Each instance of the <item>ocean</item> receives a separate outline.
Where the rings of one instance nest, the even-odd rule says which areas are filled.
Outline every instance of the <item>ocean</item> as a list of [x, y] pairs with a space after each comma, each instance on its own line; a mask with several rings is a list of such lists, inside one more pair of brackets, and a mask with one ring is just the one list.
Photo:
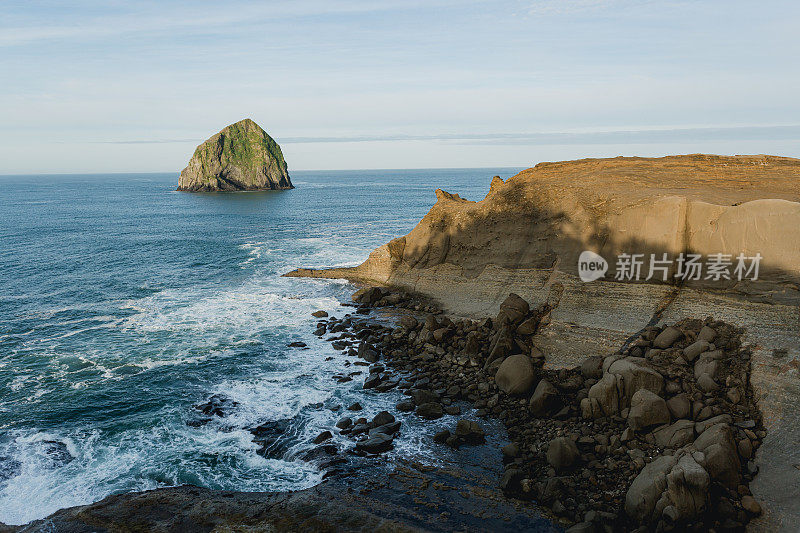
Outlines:
[[[475, 201], [485, 197], [493, 174], [507, 179], [521, 169], [464, 169], [292, 172], [294, 191], [202, 194], [176, 193], [177, 174], [144, 174], [0, 176], [0, 514], [0, 523], [22, 524], [65, 507], [93, 502], [110, 494], [183, 484], [243, 491], [285, 491], [319, 484], [323, 473], [298, 457], [322, 430], [331, 428], [342, 415], [331, 409], [360, 401], [364, 417], [396, 404], [400, 393], [378, 394], [361, 390], [361, 380], [338, 384], [331, 375], [342, 370], [343, 355], [313, 335], [315, 309], [340, 317], [353, 309], [342, 305], [356, 287], [343, 281], [279, 277], [294, 268], [351, 265], [361, 263], [372, 249], [411, 230], [434, 203], [436, 187]], [[397, 439], [394, 453], [435, 462], [426, 437], [412, 426]], [[227, 416], [199, 426], [196, 406], [217, 393], [233, 402]], [[276, 444], [268, 454], [260, 454], [249, 427], [274, 422]], [[306, 342], [309, 350], [286, 347], [292, 341]], [[433, 424], [453, 425], [447, 418]]]

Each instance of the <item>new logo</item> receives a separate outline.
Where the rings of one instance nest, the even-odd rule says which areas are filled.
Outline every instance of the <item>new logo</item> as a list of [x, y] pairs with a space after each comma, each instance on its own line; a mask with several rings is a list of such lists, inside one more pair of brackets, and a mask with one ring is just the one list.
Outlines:
[[584, 282], [591, 282], [603, 277], [608, 270], [608, 263], [603, 257], [591, 251], [584, 251], [579, 255], [578, 268], [579, 278]]

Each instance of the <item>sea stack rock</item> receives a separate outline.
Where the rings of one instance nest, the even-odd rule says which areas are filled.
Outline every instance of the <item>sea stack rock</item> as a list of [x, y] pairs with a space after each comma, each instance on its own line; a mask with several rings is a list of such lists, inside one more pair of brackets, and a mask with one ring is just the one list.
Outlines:
[[282, 152], [278, 144], [259, 126], [255, 122], [248, 118], [228, 126], [198, 146], [187, 166], [180, 174], [177, 190], [193, 192], [224, 191], [243, 191], [293, 189]]

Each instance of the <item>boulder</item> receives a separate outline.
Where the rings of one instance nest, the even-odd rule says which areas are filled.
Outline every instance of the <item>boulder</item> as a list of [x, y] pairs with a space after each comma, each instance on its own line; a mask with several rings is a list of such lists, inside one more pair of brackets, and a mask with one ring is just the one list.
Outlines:
[[367, 440], [356, 443], [356, 449], [368, 453], [380, 453], [393, 449], [393, 438], [389, 435], [381, 433], [372, 434]]
[[366, 342], [361, 342], [358, 349], [357, 354], [358, 357], [368, 362], [373, 363], [377, 362], [379, 359], [378, 353], [373, 349], [373, 347]]
[[451, 436], [450, 430], [444, 429], [434, 434], [433, 440], [437, 443], [442, 444], [446, 442]]
[[524, 478], [524, 474], [522, 470], [514, 468], [511, 468], [506, 470], [501, 478], [500, 485], [501, 490], [506, 493], [518, 493], [521, 489], [521, 482]]
[[648, 524], [658, 518], [654, 513], [657, 504], [667, 487], [667, 475], [677, 463], [677, 459], [673, 456], [659, 456], [644, 467], [631, 484], [626, 494], [625, 501], [625, 511], [637, 524]]
[[489, 355], [486, 362], [486, 366], [498, 359], [505, 357], [515, 349], [516, 345], [512, 335], [508, 328], [504, 326], [497, 333], [490, 344], [489, 351]]
[[749, 495], [744, 495], [741, 500], [741, 504], [743, 509], [752, 515], [757, 516], [761, 514], [762, 510], [761, 506], [753, 497]]
[[[708, 491], [710, 484], [709, 474], [699, 465], [692, 454], [686, 453], [679, 457], [677, 463], [666, 476], [667, 482], [667, 494], [671, 504], [678, 513], [672, 515], [672, 522], [683, 521], [689, 521], [699, 516], [705, 510], [708, 500]], [[697, 454], [699, 458], [702, 454]]]
[[702, 341], [711, 342], [716, 338], [717, 332], [712, 328], [708, 326], [703, 326], [698, 335], [697, 339]]
[[704, 392], [712, 392], [718, 389], [719, 387], [715, 380], [710, 377], [709, 375], [704, 373], [699, 376], [696, 381], [698, 387]]
[[401, 412], [409, 412], [414, 411], [415, 407], [414, 403], [410, 401], [405, 400], [396, 404], [396, 408]]
[[501, 450], [505, 461], [510, 461], [520, 456], [520, 452], [519, 447], [516, 443], [510, 443], [505, 446]]
[[378, 287], [366, 287], [355, 292], [350, 298], [355, 302], [370, 305], [376, 302], [382, 298], [384, 294], [383, 290]]
[[469, 444], [479, 444], [485, 442], [485, 432], [478, 422], [462, 419], [457, 422], [455, 432], [455, 436], [462, 442]]
[[315, 444], [319, 444], [323, 442], [332, 438], [332, 434], [330, 431], [326, 430], [322, 432], [313, 440], [314, 445]]
[[525, 320], [517, 327], [516, 332], [521, 335], [525, 335], [527, 336], [535, 334], [538, 328], [539, 322], [538, 317], [532, 317]]
[[311, 313], [312, 317], [320, 318], [324, 318], [329, 316], [327, 312], [323, 310], [319, 310]]
[[655, 425], [670, 423], [670, 413], [663, 398], [646, 389], [641, 389], [634, 394], [631, 401], [631, 406], [628, 417], [628, 426], [635, 431], [640, 431]]
[[466, 338], [466, 342], [464, 348], [464, 354], [469, 355], [476, 355], [480, 352], [481, 344], [479, 338], [478, 333], [473, 331], [468, 334]]
[[410, 391], [410, 395], [414, 402], [418, 406], [427, 403], [436, 402], [440, 402], [440, 396], [434, 392], [424, 389], [413, 389]]
[[675, 327], [669, 326], [659, 333], [653, 341], [653, 346], [656, 348], [665, 349], [670, 347], [677, 341], [683, 337], [683, 333]]
[[704, 432], [708, 429], [718, 424], [732, 424], [732, 417], [728, 414], [722, 414], [696, 423], [696, 431], [698, 435], [702, 434]]
[[617, 358], [612, 356], [604, 360], [603, 365], [606, 369], [601, 379], [591, 387], [588, 393], [588, 397], [581, 401], [581, 407], [585, 417], [598, 417], [615, 415], [628, 406], [634, 394], [641, 389], [645, 389], [660, 395], [664, 387], [664, 380], [661, 374], [645, 365], [645, 359], [633, 357]]
[[392, 414], [387, 411], [381, 411], [374, 417], [370, 423], [370, 427], [374, 428], [395, 422], [395, 418]]
[[627, 357], [627, 358], [616, 361], [610, 365], [608, 372], [622, 377], [622, 386], [623, 394], [627, 401], [623, 404], [627, 407], [634, 393], [641, 389], [645, 389], [657, 394], [661, 394], [664, 386], [664, 380], [662, 375], [655, 370], [646, 366], [645, 360], [641, 358]]
[[537, 417], [543, 417], [562, 408], [558, 390], [547, 380], [541, 380], [536, 387], [532, 396], [529, 402], [529, 408], [531, 413]]
[[600, 379], [603, 374], [602, 363], [603, 365], [603, 358], [599, 356], [593, 356], [585, 358], [581, 365], [581, 373], [585, 379]]
[[370, 429], [368, 433], [370, 437], [374, 436], [376, 434], [380, 433], [392, 436], [399, 432], [401, 425], [401, 421], [395, 421]]
[[702, 340], [698, 340], [683, 349], [683, 356], [688, 362], [692, 362], [702, 353], [708, 350], [710, 346], [709, 342]]
[[692, 442], [695, 437], [695, 423], [690, 420], [678, 420], [670, 425], [666, 425], [656, 428], [653, 432], [653, 436], [657, 445], [663, 448], [679, 448]]
[[740, 479], [740, 462], [736, 443], [730, 426], [726, 423], [718, 423], [703, 431], [694, 442], [693, 447], [698, 450], [703, 452], [704, 458], [702, 465], [714, 481], [718, 481], [732, 490], [737, 489]]
[[414, 317], [410, 316], [403, 316], [400, 320], [400, 325], [405, 329], [410, 331], [415, 329], [418, 325], [418, 321]]
[[536, 378], [536, 371], [529, 357], [523, 354], [518, 354], [507, 357], [498, 368], [495, 377], [495, 382], [500, 389], [508, 394], [521, 395], [529, 392], [533, 385]]
[[681, 393], [667, 400], [667, 406], [673, 418], [680, 419], [688, 417], [691, 413], [691, 403], [687, 394]]
[[558, 471], [562, 471], [568, 469], [574, 465], [579, 458], [580, 454], [575, 443], [571, 438], [565, 437], [558, 437], [550, 441], [546, 454], [546, 457], [549, 464]]
[[434, 402], [429, 402], [420, 405], [417, 407], [416, 414], [421, 417], [430, 420], [441, 418], [444, 414], [441, 404]]
[[499, 312], [495, 321], [496, 325], [512, 324], [517, 325], [523, 320], [530, 310], [529, 303], [515, 293], [510, 293], [509, 295], [500, 306]]

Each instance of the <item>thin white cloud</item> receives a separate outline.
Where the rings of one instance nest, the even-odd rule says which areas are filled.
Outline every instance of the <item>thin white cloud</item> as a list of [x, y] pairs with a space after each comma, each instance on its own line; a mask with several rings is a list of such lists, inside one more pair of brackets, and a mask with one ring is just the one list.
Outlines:
[[[420, 141], [441, 141], [473, 144], [478, 143], [486, 143], [506, 145], [546, 145], [641, 144], [721, 141], [738, 140], [800, 140], [800, 125], [782, 125], [778, 126], [747, 126], [692, 128], [664, 128], [598, 131], [567, 132], [507, 133], [450, 133], [428, 134], [381, 134], [346, 136], [310, 136], [280, 137], [276, 139], [282, 144], [309, 144]], [[90, 141], [89, 144], [178, 144], [203, 142], [201, 138], [182, 138], [180, 139], [152, 139]]]
[[[91, 40], [145, 32], [149, 34], [198, 30], [213, 33], [225, 33], [238, 26], [255, 24], [261, 22], [310, 17], [377, 12], [401, 9], [406, 10], [424, 6], [452, 4], [452, 1], [410, 0], [404, 2], [393, 0], [363, 2], [353, 1], [340, 1], [334, 2], [314, 0], [244, 4], [219, 3], [208, 7], [192, 6], [178, 10], [162, 3], [136, 6], [135, 11], [124, 11], [91, 17], [80, 17], [73, 23], [17, 25], [13, 26], [0, 23], [0, 47], [21, 46], [42, 41]], [[19, 20], [20, 17], [6, 17], [11, 20]]]

